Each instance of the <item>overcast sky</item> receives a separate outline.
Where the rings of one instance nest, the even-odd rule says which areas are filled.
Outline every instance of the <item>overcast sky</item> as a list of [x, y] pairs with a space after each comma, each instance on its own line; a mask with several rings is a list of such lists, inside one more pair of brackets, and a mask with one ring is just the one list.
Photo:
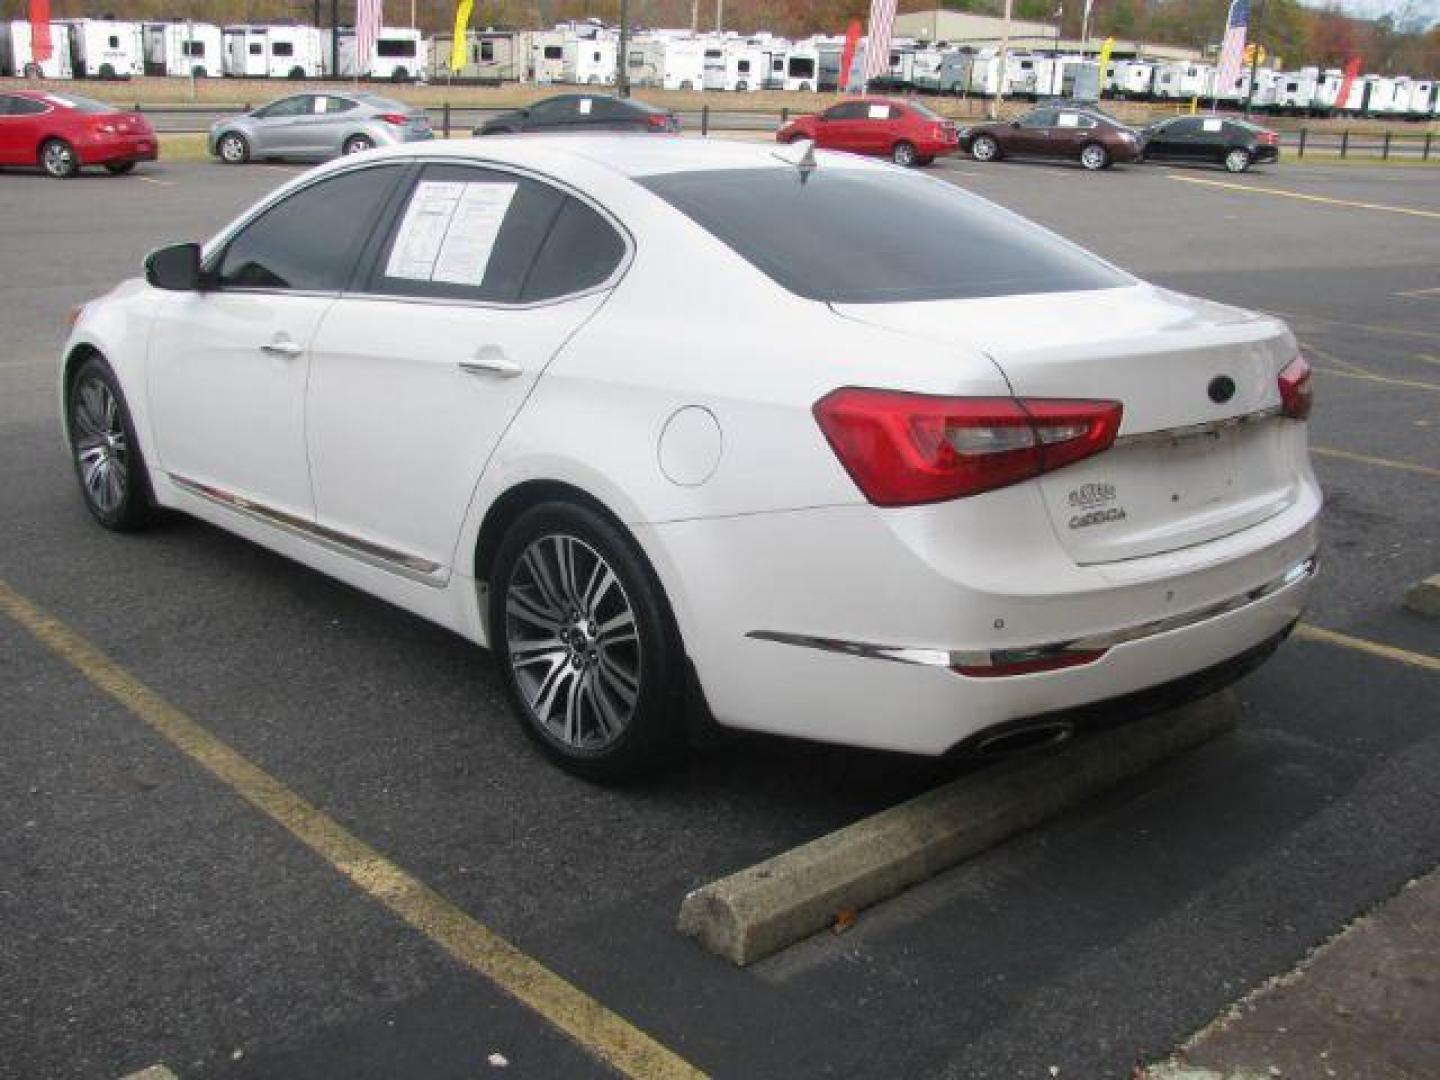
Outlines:
[[[1375, 0], [1338, 0], [1340, 7], [1346, 11], [1357, 16], [1373, 18], [1389, 13], [1397, 16], [1406, 11], [1412, 16], [1419, 16], [1429, 23], [1440, 21], [1440, 0]], [[1329, 0], [1301, 0], [1309, 6], [1320, 8], [1329, 6]]]

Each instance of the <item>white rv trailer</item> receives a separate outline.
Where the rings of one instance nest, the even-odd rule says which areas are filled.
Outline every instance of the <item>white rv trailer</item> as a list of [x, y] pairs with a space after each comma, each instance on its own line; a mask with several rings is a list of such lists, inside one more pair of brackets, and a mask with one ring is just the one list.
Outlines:
[[972, 50], [963, 48], [944, 52], [937, 75], [937, 91], [942, 94], [964, 94], [969, 92], [970, 73], [975, 60], [975, 54]]
[[1365, 93], [1364, 80], [1358, 77], [1353, 79], [1343, 101], [1339, 100], [1340, 91], [1344, 83], [1344, 73], [1339, 69], [1331, 68], [1324, 71], [1319, 80], [1314, 100], [1314, 108], [1318, 111], [1327, 114], [1357, 114], [1362, 106]]
[[806, 41], [794, 42], [785, 54], [785, 75], [783, 89], [791, 91], [813, 91], [818, 87], [819, 67], [819, 51], [815, 41]]
[[1320, 82], [1319, 68], [1306, 67], [1297, 71], [1283, 72], [1278, 79], [1273, 107], [1276, 112], [1308, 112], [1315, 108]]
[[375, 81], [407, 82], [421, 79], [427, 69], [428, 43], [418, 29], [382, 27], [375, 41], [375, 48], [372, 56], [357, 63], [354, 30], [349, 28], [339, 30], [338, 74], [343, 77], [363, 76]]
[[702, 55], [702, 88], [708, 91], [724, 91], [731, 88], [727, 60], [727, 42], [719, 37], [710, 39], [704, 43]]
[[147, 22], [143, 24], [143, 54], [146, 75], [220, 77], [224, 74], [222, 33], [218, 25], [187, 21], [183, 22]]
[[1408, 116], [1415, 119], [1427, 119], [1435, 116], [1437, 112], [1437, 87], [1440, 87], [1440, 82], [1428, 79], [1419, 79], [1413, 83], [1409, 106]]
[[663, 85], [663, 77], [665, 48], [662, 39], [643, 38], [627, 42], [626, 66], [627, 78], [630, 85], [636, 87], [657, 87]]
[[576, 41], [573, 80], [576, 84], [589, 85], [605, 85], [614, 84], [616, 80], [616, 58], [618, 43], [617, 39], [606, 35]]
[[1196, 98], [1203, 99], [1211, 96], [1216, 69], [1212, 65], [1185, 61], [1159, 63], [1155, 72], [1152, 94], [1155, 99], [1175, 101]]
[[1110, 73], [1107, 87], [1115, 97], [1125, 99], [1148, 99], [1152, 93], [1156, 64], [1151, 61], [1129, 59], [1116, 61], [1110, 65]]
[[144, 65], [141, 26], [136, 22], [82, 18], [61, 20], [70, 27], [71, 64], [75, 77], [102, 78], [125, 78], [144, 74]]
[[453, 37], [451, 33], [437, 34], [429, 44], [429, 77], [432, 82], [444, 81], [451, 78], [474, 82], [494, 83], [525, 80], [524, 50], [529, 48], [522, 34], [515, 31], [486, 29], [466, 31], [463, 65], [456, 71], [450, 68]]
[[224, 74], [233, 77], [302, 79], [320, 77], [330, 73], [330, 36], [327, 32], [308, 26], [290, 25], [254, 25], [236, 24], [222, 28]]
[[968, 89], [970, 93], [984, 97], [994, 97], [1000, 93], [1003, 85], [1002, 66], [997, 50], [987, 47], [973, 54], [969, 64], [968, 77]]
[[708, 44], [703, 38], [688, 37], [668, 37], [663, 39], [662, 84], [665, 89], [691, 90], [704, 88], [704, 52]]
[[528, 70], [530, 81], [543, 85], [573, 81], [575, 62], [576, 40], [561, 30], [535, 31], [530, 36]]
[[27, 20], [0, 21], [0, 74], [33, 78], [68, 79], [73, 76], [69, 26], [62, 22], [50, 22], [51, 52], [46, 59], [37, 61], [34, 57], [31, 23]]
[[1392, 111], [1396, 87], [1394, 78], [1377, 75], [1367, 75], [1362, 77], [1364, 85], [1361, 112], [1367, 116], [1385, 115]]
[[1406, 117], [1412, 115], [1412, 103], [1415, 97], [1418, 84], [1416, 80], [1409, 76], [1403, 75], [1396, 77], [1394, 94], [1387, 115]]
[[1019, 52], [1010, 52], [1006, 58], [1004, 82], [1006, 96], [1034, 100], [1038, 95], [1039, 62], [1042, 58], [1032, 54]]
[[727, 48], [727, 77], [733, 90], [743, 92], [755, 92], [763, 89], [775, 52], [780, 47], [774, 38], [767, 36], [739, 41]]
[[1097, 61], [1074, 55], [1036, 58], [1034, 92], [1037, 98], [1058, 97], [1082, 101], [1098, 101], [1100, 88], [1100, 73]]

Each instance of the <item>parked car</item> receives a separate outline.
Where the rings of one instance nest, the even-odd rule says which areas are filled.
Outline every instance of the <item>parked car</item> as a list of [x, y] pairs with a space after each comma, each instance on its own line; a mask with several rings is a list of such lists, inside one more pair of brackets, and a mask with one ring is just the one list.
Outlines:
[[817, 114], [800, 116], [786, 124], [776, 134], [777, 141], [787, 143], [809, 138], [820, 148], [888, 157], [897, 164], [908, 166], [930, 164], [937, 156], [954, 151], [958, 144], [958, 133], [954, 123], [917, 102], [878, 97], [847, 99]]
[[0, 166], [38, 166], [54, 178], [74, 177], [83, 166], [102, 166], [113, 174], [129, 173], [138, 161], [153, 161], [158, 159], [158, 141], [150, 124], [143, 116], [73, 94], [6, 89], [0, 89]]
[[163, 506], [204, 518], [491, 647], [521, 726], [552, 758], [583, 776], [614, 781], [660, 764], [698, 722], [927, 755], [1065, 735], [1077, 722], [1071, 709], [1147, 692], [1168, 699], [1219, 687], [1268, 655], [1298, 619], [1314, 573], [1320, 492], [1307, 458], [1308, 368], [1281, 320], [1157, 288], [956, 186], [847, 154], [777, 155], [767, 146], [715, 140], [535, 137], [387, 148], [312, 170], [271, 193], [205, 244], [175, 244], [150, 255], [145, 271], [82, 309], [59, 358], [61, 400], [81, 498], [101, 526], [134, 530]]
[[433, 131], [426, 111], [369, 93], [300, 93], [279, 99], [249, 112], [222, 118], [210, 126], [208, 151], [226, 164], [242, 164], [254, 158], [309, 160], [321, 160], [383, 146], [433, 139]]
[[479, 136], [524, 132], [623, 132], [673, 133], [680, 131], [680, 123], [672, 111], [629, 98], [598, 94], [564, 94], [538, 101], [526, 107], [498, 114], [473, 129], [472, 135]]
[[1044, 105], [1033, 109], [1016, 120], [977, 125], [960, 132], [960, 146], [978, 161], [987, 162], [1006, 157], [1027, 157], [1073, 159], [1089, 170], [1104, 169], [1115, 163], [1139, 160], [1143, 141], [1138, 132], [1096, 109]]
[[1241, 119], [1200, 116], [1180, 116], [1157, 121], [1144, 129], [1143, 153], [1146, 160], [1185, 162], [1201, 162], [1221, 164], [1231, 173], [1245, 172], [1252, 164], [1278, 161], [1280, 136], [1275, 132]]

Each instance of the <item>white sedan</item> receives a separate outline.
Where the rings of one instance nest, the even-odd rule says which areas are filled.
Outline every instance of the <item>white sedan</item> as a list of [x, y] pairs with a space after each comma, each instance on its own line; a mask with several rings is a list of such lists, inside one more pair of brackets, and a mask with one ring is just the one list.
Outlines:
[[1307, 461], [1308, 368], [1282, 322], [1151, 286], [1019, 217], [937, 179], [847, 156], [663, 137], [538, 137], [388, 148], [321, 166], [279, 189], [208, 241], [156, 251], [139, 278], [86, 305], [63, 349], [61, 404], [84, 499], [101, 525], [131, 530], [165, 507], [206, 519], [449, 628], [496, 653], [521, 725], [560, 764], [590, 778], [614, 781], [656, 766], [701, 719], [737, 728], [930, 755], [1061, 737], [1099, 704], [1217, 687], [1267, 655], [1298, 619], [1314, 573], [1319, 489]]

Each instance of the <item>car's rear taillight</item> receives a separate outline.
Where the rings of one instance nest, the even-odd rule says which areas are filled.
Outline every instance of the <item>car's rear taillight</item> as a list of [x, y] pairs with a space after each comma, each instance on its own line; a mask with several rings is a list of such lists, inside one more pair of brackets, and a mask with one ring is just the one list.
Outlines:
[[998, 398], [957, 398], [860, 388], [841, 388], [818, 401], [813, 411], [821, 428], [844, 467], [870, 502], [880, 506], [916, 505], [970, 496], [1018, 483], [1102, 452], [1113, 444], [1120, 425], [1122, 405], [1112, 401]]
[[670, 126], [670, 122], [669, 117], [663, 114], [649, 114], [646, 118], [647, 127], [656, 130], [668, 130]]
[[1262, 141], [1267, 145], [1275, 146], [1279, 144], [1279, 138], [1278, 133], [1267, 131], [1262, 133]]
[[1278, 382], [1282, 405], [1282, 416], [1298, 420], [1306, 420], [1310, 415], [1313, 404], [1313, 393], [1311, 377], [1311, 368], [1302, 355], [1298, 355], [1279, 373]]
[[376, 118], [388, 124], [398, 126], [404, 126], [408, 124], [410, 119], [406, 114], [388, 113], [386, 114], [381, 114]]

